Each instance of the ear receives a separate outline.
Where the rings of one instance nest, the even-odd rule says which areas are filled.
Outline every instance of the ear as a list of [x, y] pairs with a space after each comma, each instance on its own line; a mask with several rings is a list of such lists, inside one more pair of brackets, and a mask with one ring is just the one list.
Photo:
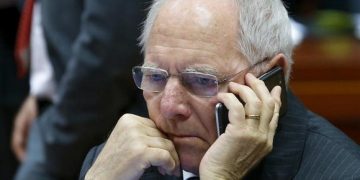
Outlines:
[[280, 53], [281, 54], [278, 54], [272, 58], [269, 62], [268, 64], [267, 62], [267, 71], [275, 67], [276, 66], [281, 66], [284, 71], [286, 75], [286, 71], [287, 73], [289, 69], [289, 64], [284, 54]]

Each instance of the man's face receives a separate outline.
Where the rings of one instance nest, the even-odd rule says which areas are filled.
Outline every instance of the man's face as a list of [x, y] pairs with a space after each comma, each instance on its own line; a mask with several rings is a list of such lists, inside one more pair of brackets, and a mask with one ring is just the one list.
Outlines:
[[[178, 74], [181, 72], [189, 70], [212, 74], [218, 76], [232, 74], [243, 69], [247, 66], [243, 57], [235, 48], [236, 44], [237, 13], [234, 5], [231, 0], [193, 0], [189, 1], [177, 0], [169, 0], [161, 9], [153, 26], [145, 53], [145, 65], [154, 66], [166, 70], [171, 74]], [[182, 84], [178, 77], [172, 75], [168, 80], [164, 90], [158, 93], [148, 92], [144, 91], [144, 95], [149, 112], [150, 117], [161, 131], [165, 133], [173, 142], [179, 155], [183, 170], [185, 170], [197, 173], [200, 162], [203, 156], [207, 150], [216, 139], [216, 133], [214, 109], [216, 103], [218, 102], [216, 96], [208, 98], [199, 97], [190, 93]]]

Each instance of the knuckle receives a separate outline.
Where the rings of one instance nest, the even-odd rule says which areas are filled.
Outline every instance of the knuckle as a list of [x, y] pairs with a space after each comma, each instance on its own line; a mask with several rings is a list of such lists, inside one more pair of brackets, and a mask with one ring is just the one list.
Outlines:
[[133, 115], [128, 113], [127, 113], [123, 115], [122, 115], [119, 120], [120, 121], [127, 121], [125, 120], [129, 119], [133, 118]]
[[[272, 128], [273, 126], [273, 131], [275, 131], [278, 127], [278, 123], [273, 123]], [[279, 113], [277, 113], [277, 119], [279, 117]]]
[[244, 134], [244, 138], [256, 144], [262, 144], [264, 143], [264, 139], [263, 138], [262, 133], [258, 132], [256, 132], [253, 130], [250, 131], [250, 132], [245, 135]]
[[253, 133], [252, 136], [253, 142], [258, 145], [263, 146], [265, 143], [266, 145], [267, 139], [267, 138], [265, 134], [260, 132], [256, 132], [258, 133]]
[[238, 111], [234, 111], [236, 112], [229, 112], [233, 114], [231, 115], [236, 118], [234, 119], [238, 119], [243, 115]]
[[275, 108], [275, 99], [273, 98], [266, 98], [264, 101], [264, 105], [265, 103], [267, 107], [272, 110]]
[[266, 143], [265, 150], [267, 153], [272, 151], [273, 147], [273, 143], [269, 141]]
[[127, 128], [125, 129], [129, 128], [133, 128], [137, 126], [138, 122], [131, 119], [134, 119], [134, 115], [130, 114], [125, 114], [118, 120], [118, 124], [122, 127]]
[[169, 152], [164, 150], [165, 151], [159, 151], [158, 154], [160, 159], [165, 160], [169, 159], [170, 155], [170, 153]]
[[260, 143], [266, 143], [267, 141], [267, 135], [264, 133], [260, 133], [259, 137], [258, 138]]
[[262, 106], [262, 100], [261, 102], [258, 98], [257, 100], [254, 100], [253, 104], [255, 108], [256, 108], [260, 109]]
[[162, 145], [167, 149], [170, 149], [172, 145], [167, 139], [161, 138], [159, 140]]
[[277, 98], [274, 98], [275, 103], [276, 103], [281, 106], [282, 105], [281, 98], [281, 97]]
[[139, 140], [141, 140], [140, 134], [136, 131], [129, 131], [125, 134], [127, 135], [129, 140], [133, 141], [133, 143], [139, 143]]

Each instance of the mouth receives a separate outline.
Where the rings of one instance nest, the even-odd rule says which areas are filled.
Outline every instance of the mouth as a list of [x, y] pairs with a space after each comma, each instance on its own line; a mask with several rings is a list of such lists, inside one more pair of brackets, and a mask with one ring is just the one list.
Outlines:
[[186, 138], [197, 137], [199, 136], [194, 134], [188, 133], [180, 133], [182, 134], [168, 132], [166, 133], [165, 133], [170, 139], [175, 138]]
[[185, 134], [177, 135], [172, 134], [168, 134], [169, 139], [175, 143], [175, 144], [179, 143], [183, 144], [184, 143], [188, 144], [189, 142], [190, 144], [195, 142], [198, 141], [204, 141], [204, 139], [196, 135]]

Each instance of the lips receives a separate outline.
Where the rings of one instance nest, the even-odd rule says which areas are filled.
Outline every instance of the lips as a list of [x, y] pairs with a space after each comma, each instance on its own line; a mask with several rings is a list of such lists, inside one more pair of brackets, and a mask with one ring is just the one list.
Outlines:
[[195, 137], [199, 137], [197, 135], [189, 133], [183, 133], [179, 134], [175, 133], [169, 133], [165, 132], [169, 138], [180, 138]]
[[182, 134], [178, 135], [168, 134], [169, 140], [170, 138], [173, 142], [177, 143], [176, 142], [193, 141], [203, 140], [204, 139], [196, 135], [186, 134]]

